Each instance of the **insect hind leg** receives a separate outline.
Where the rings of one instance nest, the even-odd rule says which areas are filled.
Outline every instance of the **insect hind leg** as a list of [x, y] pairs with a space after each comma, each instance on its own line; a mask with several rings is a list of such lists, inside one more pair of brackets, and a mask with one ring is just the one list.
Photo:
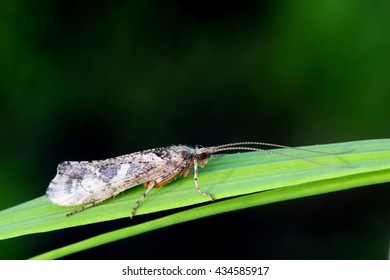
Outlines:
[[86, 205], [79, 208], [71, 212], [66, 214], [66, 217], [69, 217], [73, 215], [83, 211], [96, 205], [108, 199], [109, 198], [105, 198], [105, 199], [98, 200]]

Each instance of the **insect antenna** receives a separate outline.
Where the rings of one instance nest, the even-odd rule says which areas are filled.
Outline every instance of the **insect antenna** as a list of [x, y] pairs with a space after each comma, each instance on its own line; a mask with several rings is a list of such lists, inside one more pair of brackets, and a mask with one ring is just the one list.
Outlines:
[[331, 153], [301, 148], [282, 145], [263, 142], [237, 142], [235, 143], [225, 144], [223, 145], [215, 146], [215, 152], [229, 151], [242, 150], [255, 151], [259, 151], [286, 157], [293, 159], [300, 160], [319, 165], [324, 166], [328, 166], [330, 165], [316, 161], [301, 157], [283, 153], [273, 150], [269, 150], [260, 148], [252, 147], [246, 147], [242, 145], [266, 146], [282, 148], [286, 148], [294, 150], [303, 151], [322, 154], [333, 155], [335, 154]]

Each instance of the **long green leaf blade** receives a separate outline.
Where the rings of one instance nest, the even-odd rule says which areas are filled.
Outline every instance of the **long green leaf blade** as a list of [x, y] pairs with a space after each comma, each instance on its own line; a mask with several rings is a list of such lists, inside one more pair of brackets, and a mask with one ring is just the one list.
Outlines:
[[[257, 152], [234, 154], [213, 158], [205, 169], [201, 170], [199, 176], [200, 185], [204, 191], [211, 193], [218, 199], [250, 194], [272, 196], [276, 190], [287, 190], [313, 183], [316, 188], [320, 188], [326, 182], [331, 182], [333, 187], [332, 191], [390, 181], [390, 139], [351, 142], [310, 147], [305, 147], [314, 150], [335, 153], [334, 155], [327, 155], [283, 149], [277, 151], [299, 157], [310, 158], [327, 166], [319, 165], [268, 154]], [[71, 211], [76, 207], [62, 207], [51, 204], [44, 196], [0, 212], [0, 239], [10, 238], [33, 233], [43, 232], [121, 218], [128, 217], [133, 204], [143, 192], [143, 187], [135, 187], [100, 205], [87, 210], [69, 218], [65, 218], [65, 214]], [[153, 190], [148, 197], [137, 210], [137, 215], [196, 204], [208, 201], [204, 196], [200, 196], [194, 189], [193, 179], [189, 176], [178, 180], [165, 187]], [[215, 208], [222, 207], [219, 213], [241, 209], [233, 203], [235, 199], [220, 202], [208, 203], [200, 208], [206, 207]], [[304, 189], [299, 188], [294, 190], [301, 192], [301, 196], [294, 194], [292, 198], [306, 196]], [[247, 205], [261, 205], [261, 203], [255, 203], [241, 202]], [[194, 218], [190, 215], [186, 212], [187, 221]], [[237, 198], [243, 201], [249, 198]], [[325, 192], [321, 189], [319, 193]], [[314, 192], [308, 195], [317, 194]]]
[[36, 256], [30, 259], [57, 259], [68, 255], [130, 237], [161, 228], [200, 218], [236, 210], [292, 199], [347, 189], [357, 187], [357, 182], [368, 184], [379, 183], [385, 182], [390, 180], [390, 175], [388, 170], [383, 170], [366, 174], [358, 174], [345, 177], [341, 180], [339, 178], [335, 179], [330, 179], [317, 182], [306, 183], [301, 185], [277, 189], [266, 192], [258, 193], [244, 196], [191, 209], [151, 221], [106, 233], [66, 246]]

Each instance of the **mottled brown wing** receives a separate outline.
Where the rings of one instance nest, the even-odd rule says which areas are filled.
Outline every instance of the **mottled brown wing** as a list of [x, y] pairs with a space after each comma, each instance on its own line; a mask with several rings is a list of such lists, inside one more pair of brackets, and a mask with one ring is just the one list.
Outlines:
[[171, 153], [169, 157], [161, 157], [161, 155], [151, 152], [144, 152], [131, 154], [103, 161], [81, 162], [64, 162], [60, 164], [57, 169], [57, 174], [48, 187], [46, 194], [50, 201], [61, 206], [74, 206], [89, 203], [114, 196], [128, 189], [143, 183], [159, 179], [175, 172], [186, 164], [180, 154]]

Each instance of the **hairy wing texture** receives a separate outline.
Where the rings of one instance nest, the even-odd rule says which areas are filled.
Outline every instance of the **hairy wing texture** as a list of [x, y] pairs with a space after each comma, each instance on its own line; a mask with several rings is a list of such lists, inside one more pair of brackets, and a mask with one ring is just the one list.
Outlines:
[[57, 170], [57, 174], [48, 187], [46, 194], [50, 201], [56, 204], [64, 206], [74, 206], [89, 203], [114, 196], [123, 191], [130, 188], [143, 183], [156, 180], [169, 175], [179, 168], [183, 168], [189, 163], [185, 159], [183, 153], [174, 149], [159, 148], [135, 153], [105, 160], [88, 162], [65, 161], [58, 165]]

